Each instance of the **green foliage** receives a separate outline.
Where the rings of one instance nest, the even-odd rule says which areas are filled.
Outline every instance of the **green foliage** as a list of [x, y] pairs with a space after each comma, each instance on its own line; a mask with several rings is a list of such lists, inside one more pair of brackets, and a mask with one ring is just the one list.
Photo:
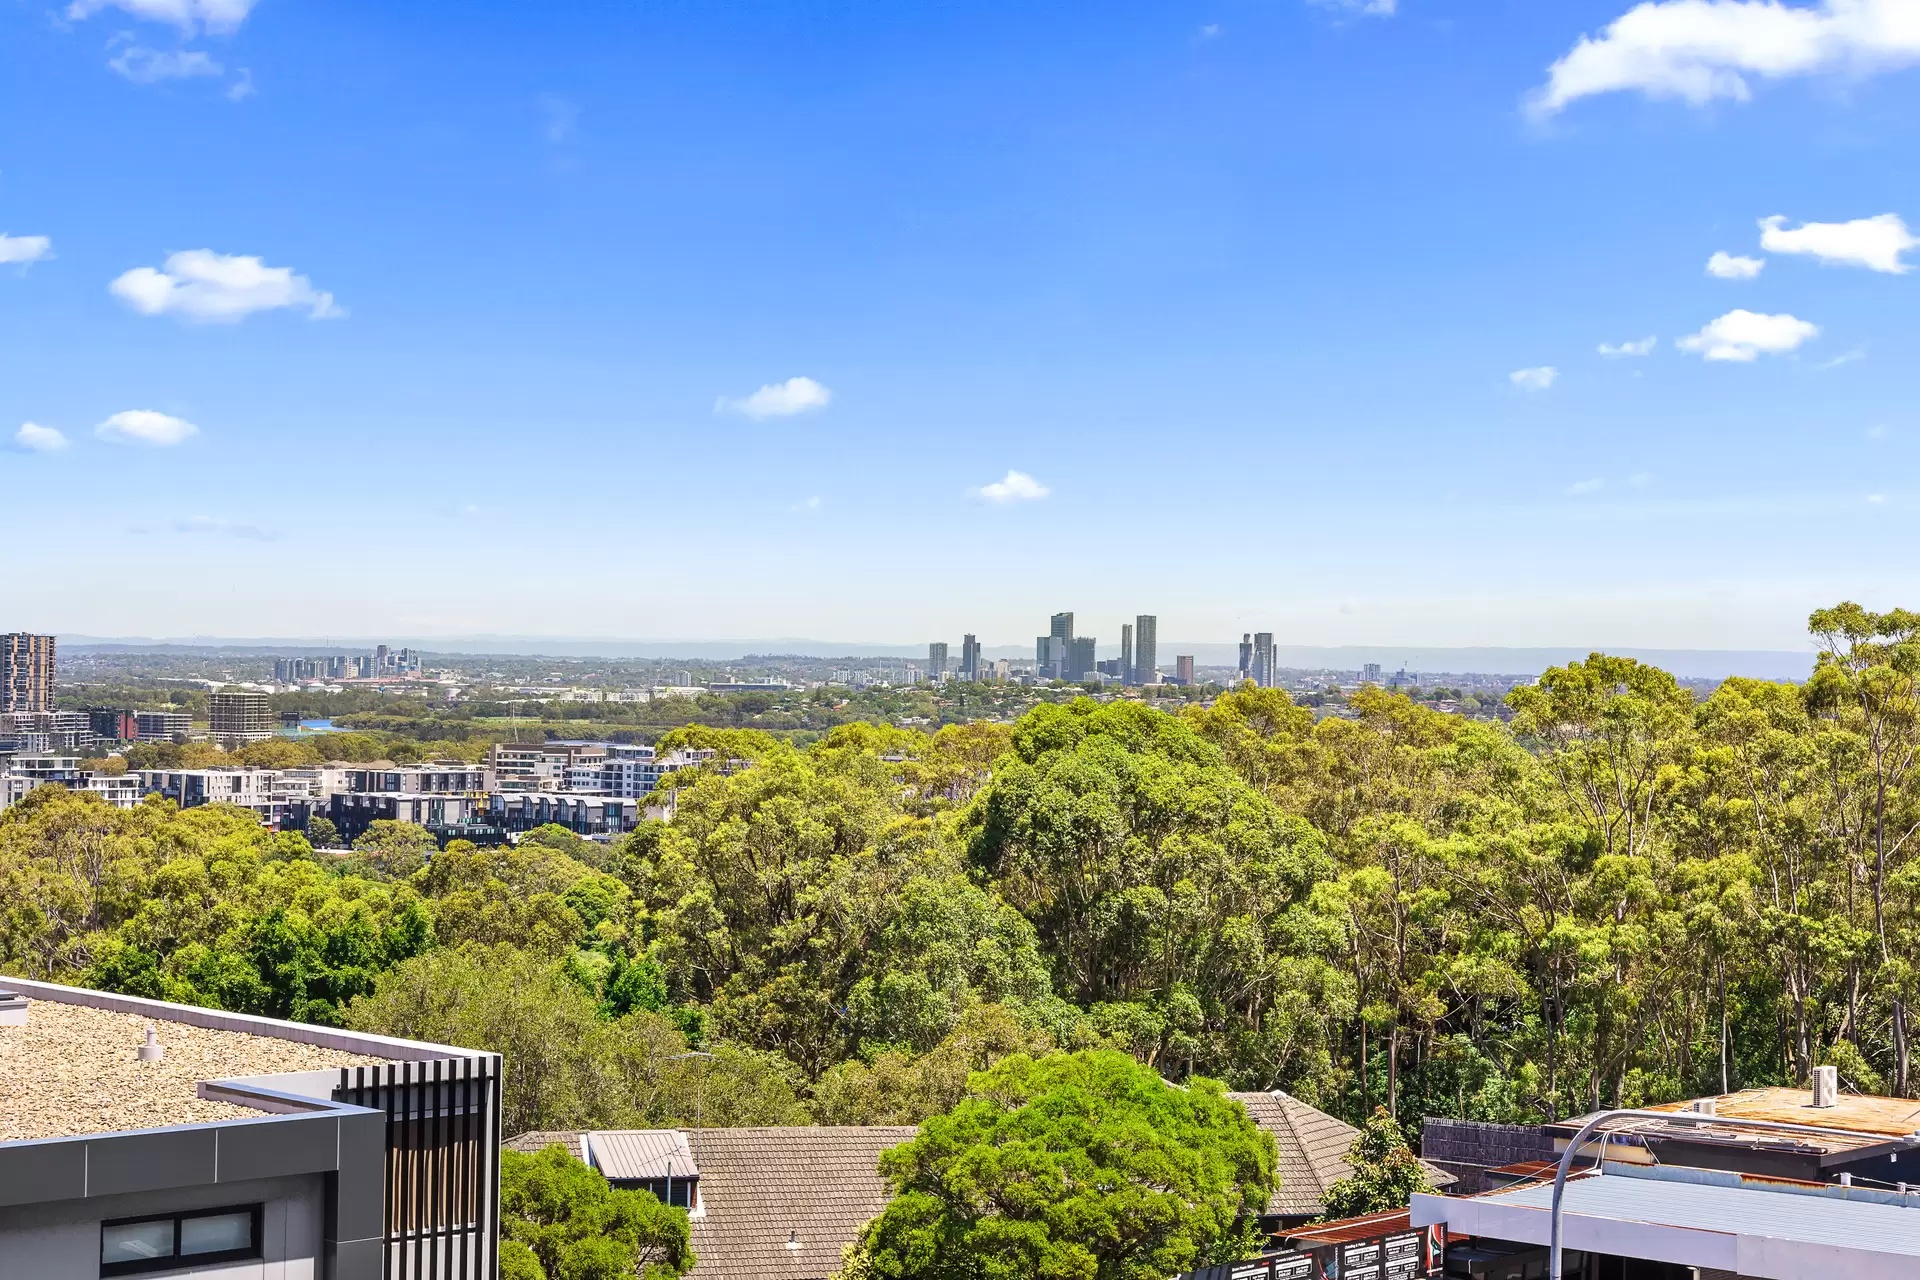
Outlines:
[[[693, 1269], [686, 1211], [662, 1205], [650, 1192], [613, 1189], [602, 1176], [556, 1145], [532, 1155], [504, 1152], [501, 1161], [501, 1201], [503, 1240], [521, 1246], [513, 1265], [527, 1276], [545, 1275], [556, 1280], [669, 1280]], [[502, 1249], [502, 1276], [508, 1275], [506, 1249]]]
[[1334, 1220], [1407, 1208], [1413, 1195], [1433, 1188], [1418, 1160], [1409, 1147], [1400, 1124], [1381, 1106], [1368, 1118], [1348, 1151], [1347, 1162], [1352, 1172], [1329, 1187], [1323, 1202], [1323, 1220]]
[[315, 816], [308, 820], [305, 834], [310, 844], [316, 848], [334, 848], [340, 844], [340, 836], [336, 826], [330, 819], [322, 816]]
[[1274, 1185], [1274, 1145], [1212, 1081], [1197, 1077], [1177, 1088], [1122, 1053], [1103, 1051], [1033, 1058], [1017, 1054], [973, 1078], [970, 1095], [949, 1113], [929, 1119], [915, 1139], [883, 1155], [881, 1166], [895, 1197], [864, 1233], [862, 1267], [877, 1280], [1063, 1278], [1151, 1280], [1244, 1255], [1254, 1247], [1253, 1226]]

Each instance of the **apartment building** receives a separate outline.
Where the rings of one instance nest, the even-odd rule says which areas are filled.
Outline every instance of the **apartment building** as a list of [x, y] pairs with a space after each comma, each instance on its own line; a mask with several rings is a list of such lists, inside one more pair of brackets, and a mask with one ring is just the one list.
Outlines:
[[19, 755], [10, 758], [0, 770], [0, 812], [20, 802], [37, 787], [52, 784], [63, 786], [70, 790], [94, 793], [114, 808], [133, 808], [144, 795], [140, 778], [133, 774], [116, 775], [80, 769], [78, 757], [59, 755]]
[[50, 635], [39, 635], [21, 632], [0, 634], [0, 713], [30, 713], [52, 711], [54, 706], [56, 638]]
[[81, 711], [0, 712], [0, 745], [0, 750], [59, 752], [81, 751], [97, 742], [89, 714]]
[[81, 1280], [155, 1273], [289, 1280], [492, 1280], [498, 1270], [500, 1059], [497, 1054], [325, 1028], [7, 977], [0, 980], [0, 1056], [7, 1086], [0, 1089], [0, 1280]]
[[484, 820], [486, 826], [508, 833], [523, 833], [550, 824], [562, 826], [582, 836], [611, 836], [632, 832], [643, 816], [642, 801], [599, 795], [552, 792], [495, 792], [488, 796]]
[[174, 741], [184, 739], [192, 733], [192, 722], [189, 713], [174, 711], [135, 711], [133, 714], [138, 738], [143, 741]]
[[267, 825], [279, 826], [284, 814], [284, 800], [276, 803], [275, 789], [279, 779], [279, 771], [254, 768], [210, 768], [206, 769], [142, 770], [137, 773], [145, 793], [158, 793], [184, 809], [212, 803], [224, 803], [251, 810]]
[[223, 690], [209, 695], [210, 736], [223, 746], [242, 745], [275, 737], [276, 723], [269, 695], [257, 691]]
[[354, 767], [342, 770], [345, 785], [333, 789], [357, 792], [454, 793], [484, 792], [489, 789], [489, 772], [484, 766], [442, 761], [411, 765], [391, 765]]
[[444, 841], [455, 837], [497, 837], [498, 832], [487, 829], [482, 800], [464, 793], [338, 792], [308, 806], [288, 810], [287, 822], [304, 828], [309, 816], [323, 813], [333, 823], [342, 838], [349, 842], [366, 832], [374, 821], [399, 821], [422, 826]]

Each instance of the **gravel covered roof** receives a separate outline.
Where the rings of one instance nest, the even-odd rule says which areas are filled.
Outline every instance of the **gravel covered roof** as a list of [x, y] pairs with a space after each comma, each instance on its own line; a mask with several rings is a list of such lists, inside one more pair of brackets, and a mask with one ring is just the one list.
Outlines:
[[[257, 1117], [261, 1112], [229, 1103], [197, 1098], [197, 1084], [210, 1080], [381, 1063], [387, 1059], [235, 1031], [209, 1029], [137, 1015], [34, 998], [26, 1026], [0, 1027], [0, 1142], [59, 1137]], [[150, 1022], [165, 1053], [160, 1062], [142, 1063], [136, 1056]]]

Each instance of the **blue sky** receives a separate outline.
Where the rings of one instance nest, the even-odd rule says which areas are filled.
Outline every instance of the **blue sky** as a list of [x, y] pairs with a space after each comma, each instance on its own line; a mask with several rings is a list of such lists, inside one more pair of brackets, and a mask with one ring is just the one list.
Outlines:
[[[1808, 610], [1846, 597], [1915, 607], [1916, 298], [1906, 226], [1920, 227], [1920, 7], [1911, 0], [1802, 4], [1233, 0], [1147, 4], [374, 4], [345, 0], [0, 0], [0, 441], [10, 534], [0, 626], [118, 635], [508, 634], [1026, 640], [1065, 607], [1104, 638], [1137, 611], [1159, 614], [1163, 647], [1269, 628], [1290, 644], [1797, 646]], [[1763, 263], [1750, 279], [1709, 274], [1713, 254]], [[1599, 353], [1654, 337], [1647, 355]]]

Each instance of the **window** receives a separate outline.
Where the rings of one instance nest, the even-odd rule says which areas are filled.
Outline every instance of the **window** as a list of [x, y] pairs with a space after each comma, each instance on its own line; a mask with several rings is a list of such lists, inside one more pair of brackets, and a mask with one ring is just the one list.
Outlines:
[[103, 1222], [101, 1228], [101, 1277], [107, 1277], [176, 1269], [203, 1264], [260, 1258], [261, 1205], [254, 1205]]

